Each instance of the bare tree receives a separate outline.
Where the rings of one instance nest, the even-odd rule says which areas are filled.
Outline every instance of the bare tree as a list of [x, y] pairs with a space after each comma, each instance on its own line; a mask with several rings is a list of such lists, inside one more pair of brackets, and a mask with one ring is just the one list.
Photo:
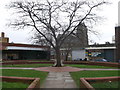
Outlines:
[[[35, 31], [34, 36], [31, 37], [30, 40], [33, 44], [37, 44], [43, 46], [52, 46], [46, 41], [47, 40], [38, 33], [36, 32]], [[52, 43], [52, 38], [50, 38], [50, 39]]]
[[[62, 66], [61, 65], [60, 48], [65, 39], [69, 36], [76, 31], [77, 28], [81, 23], [86, 22], [95, 23], [98, 18], [98, 17], [95, 12], [99, 6], [100, 6], [107, 3], [107, 2], [99, 0], [101, 1], [98, 2], [98, 0], [78, 0], [70, 2], [65, 0], [57, 0], [53, 1], [45, 0], [47, 1], [31, 2], [13, 2], [10, 4], [10, 8], [16, 9], [13, 11], [17, 11], [17, 16], [18, 14], [19, 18], [16, 18], [12, 23], [11, 21], [11, 25], [16, 27], [19, 29], [26, 27], [31, 27], [39, 33], [54, 49], [55, 50], [57, 63], [56, 66], [58, 67]], [[61, 34], [60, 38], [59, 36], [58, 38], [58, 34]], [[50, 40], [50, 37], [52, 37], [52, 40]]]

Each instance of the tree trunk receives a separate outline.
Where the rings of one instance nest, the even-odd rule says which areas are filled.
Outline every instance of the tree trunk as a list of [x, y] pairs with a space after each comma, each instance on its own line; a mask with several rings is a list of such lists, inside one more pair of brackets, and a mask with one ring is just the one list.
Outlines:
[[68, 54], [70, 54], [66, 51], [65, 61], [69, 60], [68, 59]]
[[68, 61], [68, 57], [70, 53], [70, 50], [66, 50], [65, 59], [67, 61]]
[[56, 63], [55, 67], [61, 67], [62, 66], [61, 57], [60, 48], [56, 48]]

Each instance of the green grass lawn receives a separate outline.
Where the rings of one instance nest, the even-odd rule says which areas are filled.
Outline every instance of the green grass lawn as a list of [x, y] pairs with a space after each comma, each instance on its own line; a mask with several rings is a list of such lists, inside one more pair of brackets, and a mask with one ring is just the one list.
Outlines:
[[[52, 62], [49, 60], [23, 60], [23, 62]], [[0, 61], [1, 62], [13, 62], [18, 60], [10, 60], [6, 61], [8, 60], [2, 60], [4, 61]], [[22, 61], [21, 59], [20, 62]], [[19, 63], [19, 60], [18, 61]]]
[[95, 88], [120, 88], [120, 81], [111, 81], [113, 82], [108, 82], [96, 83], [90, 84]]
[[19, 70], [13, 69], [15, 70], [11, 69], [3, 69], [2, 72], [2, 76], [10, 76], [23, 77], [32, 77], [37, 78], [35, 77], [40, 78], [40, 85], [41, 85], [47, 76], [48, 74], [48, 72], [44, 72], [32, 70]]
[[15, 82], [2, 82], [2, 87], [3, 89], [1, 90], [4, 90], [6, 88], [23, 88], [23, 90], [25, 90], [25, 88], [28, 88], [29, 84], [21, 83], [17, 82], [19, 83]]
[[120, 76], [118, 73], [120, 73], [120, 70], [119, 72], [117, 71], [81, 71], [77, 72], [72, 72], [70, 73], [72, 77], [76, 83], [79, 88], [80, 84], [80, 78], [82, 78], [85, 77], [83, 78], [90, 77], [103, 77], [116, 76]]
[[49, 60], [29, 60], [29, 62], [52, 62]]
[[46, 67], [54, 65], [52, 64], [15, 64], [13, 65], [2, 65], [2, 67], [30, 67], [28, 68], [32, 67], [30, 68], [42, 67]]
[[[52, 64], [15, 64], [13, 65], [4, 65], [1, 67], [30, 67], [28, 68], [32, 67], [30, 68], [42, 67], [46, 67], [54, 65]], [[100, 66], [92, 65], [88, 65], [74, 64], [65, 64], [65, 66], [68, 66], [82, 68], [97, 68], [110, 69], [110, 68], [113, 69], [119, 69], [116, 67], [110, 67]]]
[[110, 69], [110, 68], [113, 69], [118, 69], [118, 67], [109, 67], [103, 66], [91, 65], [87, 65], [75, 64], [67, 64], [64, 66], [68, 66], [81, 68], [97, 68]]

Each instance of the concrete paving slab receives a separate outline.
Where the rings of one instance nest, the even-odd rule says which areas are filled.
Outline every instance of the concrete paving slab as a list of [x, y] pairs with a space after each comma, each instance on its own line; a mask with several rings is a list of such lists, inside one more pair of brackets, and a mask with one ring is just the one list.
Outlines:
[[64, 88], [68, 88], [73, 87], [71, 88], [76, 88], [76, 85], [72, 83], [68, 83], [70, 84], [65, 84]]
[[71, 79], [71, 77], [63, 77], [66, 79]]
[[70, 79], [72, 80], [65, 80], [65, 83], [71, 83], [72, 82], [73, 84], [74, 80]]
[[51, 77], [55, 78], [56, 76], [57, 75], [54, 76], [50, 75], [47, 77]]
[[64, 84], [64, 80], [60, 80], [60, 81], [53, 82], [54, 84], [59, 85], [59, 84], [63, 85]]
[[[77, 88], [77, 87], [74, 81], [71, 77], [69, 73], [70, 72], [49, 72], [48, 77], [47, 77], [45, 82], [44, 83], [41, 87], [42, 88]], [[54, 75], [52, 78], [51, 75]], [[68, 77], [65, 77], [66, 76]]]
[[62, 75], [65, 77], [71, 77], [71, 75], [69, 74], [67, 75]]
[[45, 80], [51, 80], [51, 81], [56, 79], [52, 78], [48, 78]]

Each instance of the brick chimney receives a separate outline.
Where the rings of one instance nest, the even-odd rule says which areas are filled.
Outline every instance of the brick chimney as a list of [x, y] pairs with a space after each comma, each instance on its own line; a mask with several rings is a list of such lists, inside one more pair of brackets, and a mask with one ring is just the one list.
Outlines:
[[1, 32], [0, 43], [9, 43], [9, 38], [7, 37], [5, 37], [5, 33], [3, 32]]
[[3, 31], [1, 34], [2, 39], [3, 38], [5, 37], [5, 33]]

